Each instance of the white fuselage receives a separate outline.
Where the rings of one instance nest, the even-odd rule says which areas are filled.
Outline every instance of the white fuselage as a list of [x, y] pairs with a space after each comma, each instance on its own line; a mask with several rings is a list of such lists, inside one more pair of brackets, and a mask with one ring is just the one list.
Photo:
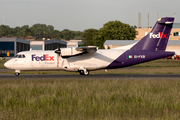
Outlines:
[[[68, 58], [63, 58], [57, 54], [53, 51], [26, 51], [18, 53], [17, 55], [20, 55], [20, 57], [12, 58], [7, 62], [5, 64], [6, 67], [10, 69], [19, 70], [62, 70], [73, 71], [77, 71], [82, 68], [82, 69], [85, 68], [89, 70], [93, 70], [102, 69], [106, 67], [122, 54], [125, 50], [115, 49], [111, 49], [113, 50], [99, 50], [96, 52], [92, 54], [89, 53], [81, 55]], [[26, 57], [21, 57], [24, 55]]]

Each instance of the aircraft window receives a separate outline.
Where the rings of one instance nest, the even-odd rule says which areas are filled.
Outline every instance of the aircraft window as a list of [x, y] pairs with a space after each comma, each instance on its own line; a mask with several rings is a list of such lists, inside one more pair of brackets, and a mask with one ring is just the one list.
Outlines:
[[18, 58], [22, 58], [22, 55], [19, 55]]
[[22, 55], [20, 54], [21, 55], [17, 54], [14, 58], [26, 58], [26, 57], [23, 53]]
[[25, 55], [23, 53], [22, 58], [25, 58]]
[[14, 57], [17, 58], [19, 55], [18, 54]]

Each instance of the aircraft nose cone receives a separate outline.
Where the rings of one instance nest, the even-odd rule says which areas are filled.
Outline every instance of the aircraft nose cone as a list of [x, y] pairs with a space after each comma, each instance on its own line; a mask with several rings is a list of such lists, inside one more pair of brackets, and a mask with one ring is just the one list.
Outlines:
[[6, 68], [10, 68], [10, 63], [8, 61], [4, 63], [4, 65]]

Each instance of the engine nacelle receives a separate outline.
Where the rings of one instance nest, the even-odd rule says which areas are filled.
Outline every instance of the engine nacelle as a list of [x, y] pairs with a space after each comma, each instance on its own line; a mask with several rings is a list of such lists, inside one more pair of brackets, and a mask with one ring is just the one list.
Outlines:
[[97, 51], [98, 47], [94, 46], [84, 46], [82, 47], [78, 47], [64, 48], [60, 48], [55, 50], [55, 54], [56, 53], [60, 55], [65, 58], [70, 57], [76, 56], [77, 55], [81, 55], [85, 53], [93, 54], [94, 53]]
[[73, 56], [79, 54], [84, 52], [82, 51], [77, 50], [79, 51], [77, 51], [75, 47], [70, 47], [72, 48], [60, 48], [61, 54], [61, 56]]

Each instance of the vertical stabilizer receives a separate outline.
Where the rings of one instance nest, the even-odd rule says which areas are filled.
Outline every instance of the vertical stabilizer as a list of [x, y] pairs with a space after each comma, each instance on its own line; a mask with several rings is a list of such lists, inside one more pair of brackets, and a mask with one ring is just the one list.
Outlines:
[[168, 41], [172, 27], [174, 20], [174, 18], [168, 17], [164, 18], [162, 18], [158, 19], [158, 20], [150, 33], [148, 34], [132, 47], [131, 50], [141, 50], [158, 51], [165, 51]]

